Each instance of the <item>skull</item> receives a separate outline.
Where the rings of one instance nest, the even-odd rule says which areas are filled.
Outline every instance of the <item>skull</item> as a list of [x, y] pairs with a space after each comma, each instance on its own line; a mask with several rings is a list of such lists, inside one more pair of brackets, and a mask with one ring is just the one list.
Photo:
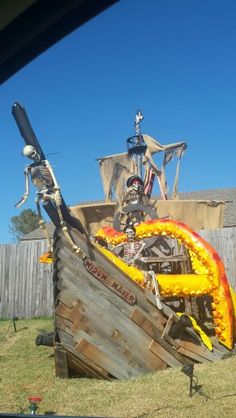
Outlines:
[[136, 232], [132, 227], [127, 227], [125, 231], [126, 235], [128, 240], [130, 240], [135, 238]]
[[40, 161], [40, 157], [38, 153], [36, 152], [35, 148], [31, 145], [26, 145], [23, 149], [23, 155], [37, 162]]
[[132, 186], [133, 190], [138, 191], [140, 190], [140, 186], [139, 181], [133, 181]]

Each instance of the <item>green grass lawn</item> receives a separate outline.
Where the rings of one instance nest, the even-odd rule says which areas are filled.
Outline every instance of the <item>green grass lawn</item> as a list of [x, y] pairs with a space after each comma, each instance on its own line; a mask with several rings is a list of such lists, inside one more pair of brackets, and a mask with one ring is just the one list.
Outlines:
[[53, 320], [45, 318], [31, 320], [20, 320], [16, 322], [17, 332], [14, 331], [13, 322], [8, 320], [0, 322], [0, 412], [11, 413], [29, 413], [28, 406], [28, 397], [34, 395], [43, 397], [38, 413], [43, 414], [68, 415], [82, 415], [110, 417], [164, 417], [168, 418], [177, 417], [236, 417], [236, 394], [235, 383], [236, 355], [214, 363], [207, 363], [203, 365], [196, 365], [194, 373], [204, 394], [196, 393], [189, 398], [189, 378], [178, 369], [169, 369], [126, 381], [107, 381], [83, 378], [79, 379], [60, 379], [55, 377], [53, 348], [43, 346], [37, 347], [34, 342], [37, 335], [44, 330], [53, 331]]

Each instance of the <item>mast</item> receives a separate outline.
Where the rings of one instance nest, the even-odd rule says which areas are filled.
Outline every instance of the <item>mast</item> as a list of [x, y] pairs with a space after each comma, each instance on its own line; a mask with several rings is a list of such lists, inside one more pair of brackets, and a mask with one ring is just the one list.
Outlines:
[[144, 142], [143, 137], [141, 133], [141, 127], [140, 125], [144, 117], [140, 109], [138, 109], [135, 117], [135, 121], [134, 125], [135, 127], [135, 135], [131, 137], [130, 136], [127, 140], [128, 155], [134, 160], [135, 170], [136, 170], [135, 174], [139, 176], [141, 179], [143, 176], [143, 155], [145, 154], [147, 147], [146, 143]]
[[[127, 152], [119, 154], [110, 155], [106, 157], [98, 158], [99, 162], [100, 172], [102, 179], [105, 197], [106, 201], [111, 201], [114, 195], [119, 204], [122, 201], [126, 183], [130, 176], [136, 175], [141, 178], [144, 184], [144, 194], [150, 198], [152, 193], [155, 177], [157, 181], [162, 199], [167, 200], [168, 187], [165, 172], [166, 166], [175, 156], [178, 159], [172, 194], [172, 198], [176, 198], [178, 190], [179, 170], [180, 161], [187, 146], [185, 141], [163, 145], [155, 139], [149, 135], [141, 133], [141, 123], [144, 117], [140, 109], [138, 109], [135, 118], [134, 126], [135, 128], [135, 134], [127, 139]], [[164, 155], [162, 159], [162, 164], [159, 168], [153, 157], [160, 152]]]

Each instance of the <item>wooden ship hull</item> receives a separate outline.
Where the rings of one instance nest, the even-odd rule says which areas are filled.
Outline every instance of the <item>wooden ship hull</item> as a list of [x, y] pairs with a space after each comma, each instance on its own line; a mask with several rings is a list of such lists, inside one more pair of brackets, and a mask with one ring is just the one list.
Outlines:
[[54, 244], [55, 258], [54, 272], [55, 306], [55, 338], [54, 342], [56, 375], [61, 377], [78, 376], [88, 376], [107, 379], [126, 379], [170, 367], [182, 367], [196, 362], [200, 363], [218, 360], [224, 356], [228, 351], [224, 346], [220, 345], [216, 337], [212, 338], [213, 346], [212, 351], [208, 349], [193, 328], [181, 323], [180, 319], [171, 307], [162, 300], [162, 310], [157, 308], [154, 295], [149, 291], [141, 287], [117, 267], [106, 257], [90, 243], [76, 230], [70, 230], [74, 240], [86, 256], [83, 260], [75, 253], [61, 230], [57, 230]]

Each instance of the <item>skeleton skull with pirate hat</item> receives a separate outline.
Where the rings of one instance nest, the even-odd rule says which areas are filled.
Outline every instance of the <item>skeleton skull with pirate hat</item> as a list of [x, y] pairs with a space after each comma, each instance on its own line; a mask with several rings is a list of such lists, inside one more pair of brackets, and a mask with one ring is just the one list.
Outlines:
[[131, 188], [136, 191], [141, 191], [144, 185], [143, 180], [138, 176], [136, 175], [132, 175], [134, 176], [129, 177], [126, 183], [127, 188]]

